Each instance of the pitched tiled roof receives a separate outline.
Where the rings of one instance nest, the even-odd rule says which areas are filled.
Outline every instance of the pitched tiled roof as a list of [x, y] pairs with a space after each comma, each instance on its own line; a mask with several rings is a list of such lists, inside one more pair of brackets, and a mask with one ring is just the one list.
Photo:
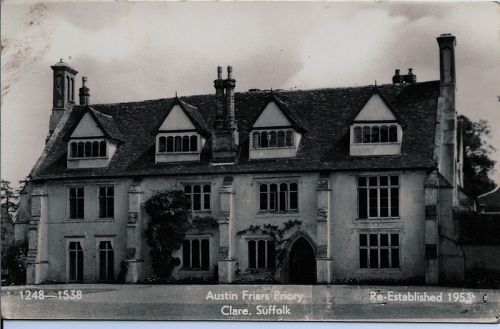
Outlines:
[[406, 126], [405, 122], [404, 121], [399, 114], [398, 111], [394, 110], [394, 109], [391, 103], [380, 89], [378, 86], [374, 86], [372, 90], [372, 94], [367, 98], [364, 104], [357, 112], [355, 116], [356, 117], [362, 110], [372, 97], [373, 95], [377, 94], [382, 100], [386, 105], [395, 117], [397, 122], [402, 126]]
[[77, 118], [73, 121], [67, 132], [63, 135], [66, 142], [70, 137], [80, 120], [86, 112], [90, 113], [96, 122], [107, 138], [119, 142], [123, 142], [125, 141], [123, 136], [115, 124], [112, 116], [102, 113], [87, 105], [83, 109], [79, 114]]
[[179, 105], [187, 116], [188, 116], [191, 121], [199, 131], [201, 133], [205, 135], [209, 135], [209, 129], [205, 120], [205, 119], [198, 109], [198, 108], [194, 106], [183, 101], [176, 96], [170, 104], [168, 108], [164, 112], [163, 118], [156, 123], [156, 128], [151, 132], [154, 136], [157, 132], [157, 131], [161, 125], [175, 105]]
[[[62, 137], [77, 121], [85, 107], [75, 106], [62, 132], [46, 151], [47, 155], [32, 174], [33, 179], [53, 179], [75, 177], [109, 177], [139, 175], [168, 175], [214, 173], [233, 173], [278, 171], [285, 172], [320, 170], [372, 170], [418, 168], [431, 168], [435, 165], [432, 159], [436, 119], [437, 101], [439, 94], [439, 80], [408, 85], [388, 85], [378, 86], [397, 114], [407, 125], [403, 130], [401, 156], [349, 156], [349, 126], [373, 91], [373, 86], [291, 91], [274, 91], [281, 102], [285, 103], [287, 111], [305, 129], [296, 158], [256, 160], [248, 160], [248, 133], [269, 96], [268, 92], [247, 92], [235, 94], [235, 114], [242, 143], [236, 165], [210, 166], [211, 142], [209, 137], [202, 152], [200, 162], [155, 164], [155, 129], [175, 99], [162, 99], [127, 103], [92, 105], [95, 111], [111, 118], [124, 141], [117, 149], [107, 168], [83, 169], [66, 169], [67, 146]], [[216, 106], [215, 95], [199, 95], [180, 98], [195, 118], [210, 130], [215, 120]]]
[[291, 124], [293, 128], [297, 131], [302, 133], [306, 131], [300, 122], [288, 109], [288, 105], [279, 98], [276, 93], [271, 90], [270, 94], [266, 98], [260, 110], [253, 121], [250, 126], [253, 126], [258, 119], [269, 103], [274, 102], [279, 108]]

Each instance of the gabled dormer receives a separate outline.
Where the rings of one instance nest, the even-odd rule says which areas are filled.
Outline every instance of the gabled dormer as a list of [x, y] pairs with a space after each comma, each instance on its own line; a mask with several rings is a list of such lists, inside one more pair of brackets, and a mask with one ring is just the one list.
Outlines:
[[199, 161], [201, 152], [206, 142], [206, 138], [208, 133], [202, 117], [197, 108], [182, 101], [176, 97], [167, 110], [164, 117], [155, 131], [156, 136], [155, 151], [155, 162], [158, 163], [172, 162]]
[[399, 155], [401, 152], [401, 146], [403, 135], [403, 122], [379, 88], [375, 86], [370, 97], [355, 117], [350, 127], [350, 156]]
[[250, 133], [249, 148], [249, 159], [282, 158], [296, 157], [295, 156], [303, 134], [305, 130], [298, 121], [289, 111], [286, 104], [279, 99], [272, 91], [267, 98], [260, 112], [260, 114], [252, 126]]
[[119, 144], [123, 142], [122, 136], [116, 126], [112, 117], [96, 110], [87, 105], [82, 112], [80, 117], [69, 131], [65, 138], [68, 147], [67, 166], [68, 169], [93, 168], [107, 167]]

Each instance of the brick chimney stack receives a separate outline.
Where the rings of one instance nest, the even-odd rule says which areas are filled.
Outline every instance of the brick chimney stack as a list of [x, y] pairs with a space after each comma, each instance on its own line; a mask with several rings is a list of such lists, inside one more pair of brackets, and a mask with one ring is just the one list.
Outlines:
[[227, 128], [231, 130], [235, 130], [236, 128], [235, 114], [234, 91], [236, 83], [235, 79], [233, 79], [232, 74], [232, 67], [228, 65], [227, 70], [228, 77], [225, 81], [226, 95], [226, 122]]
[[417, 79], [415, 74], [413, 74], [413, 69], [411, 68], [408, 69], [408, 74], [404, 76], [404, 82], [409, 84], [413, 84], [416, 83]]
[[87, 81], [87, 77], [82, 77], [82, 86], [79, 90], [79, 97], [80, 105], [89, 105], [90, 89], [85, 85]]
[[235, 163], [238, 151], [239, 137], [235, 114], [235, 91], [236, 81], [233, 77], [232, 66], [227, 66], [227, 79], [223, 80], [221, 67], [218, 67], [218, 78], [213, 82], [216, 90], [216, 107], [217, 105], [216, 119], [214, 125], [214, 131], [212, 135], [212, 162], [215, 164], [224, 164]]
[[216, 104], [217, 108], [216, 113], [215, 129], [220, 130], [224, 129], [225, 123], [224, 124], [225, 119], [224, 106], [225, 102], [224, 87], [224, 81], [222, 78], [222, 67], [218, 65], [217, 72], [217, 78], [214, 82], [214, 86], [216, 91]]
[[417, 75], [413, 74], [413, 70], [414, 69], [410, 68], [408, 70], [408, 74], [404, 75], [400, 75], [400, 69], [396, 69], [393, 78], [392, 77], [393, 84], [413, 84], [417, 82], [416, 76]]
[[403, 76], [400, 75], [400, 69], [395, 69], [395, 74], [392, 79], [394, 85], [395, 84], [399, 84], [403, 82]]

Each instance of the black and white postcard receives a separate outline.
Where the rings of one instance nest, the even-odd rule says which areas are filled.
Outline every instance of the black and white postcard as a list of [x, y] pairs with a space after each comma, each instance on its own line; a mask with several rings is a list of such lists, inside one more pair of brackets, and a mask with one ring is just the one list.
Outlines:
[[1, 244], [1, 306], [3, 319], [325, 321], [500, 322], [500, 152], [500, 7], [497, 3], [335, 2], [37, 2], [3, 1], [1, 11]]

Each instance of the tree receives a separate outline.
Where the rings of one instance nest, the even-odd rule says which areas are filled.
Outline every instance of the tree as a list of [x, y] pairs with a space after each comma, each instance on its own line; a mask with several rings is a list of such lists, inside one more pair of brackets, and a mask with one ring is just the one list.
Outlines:
[[9, 247], [13, 244], [14, 240], [14, 226], [13, 219], [18, 209], [18, 200], [19, 196], [17, 191], [10, 186], [10, 182], [6, 180], [0, 180], [0, 215], [1, 219], [0, 223], [1, 229], [1, 255], [3, 260]]
[[19, 266], [13, 263], [16, 261], [12, 258], [14, 253], [13, 249], [15, 237], [14, 228], [14, 223], [13, 219], [16, 215], [18, 207], [19, 192], [10, 186], [10, 182], [6, 180], [0, 180], [0, 216], [1, 246], [2, 274], [7, 274], [12, 278], [18, 274], [19, 274], [17, 270]]
[[26, 283], [26, 262], [28, 251], [28, 245], [27, 241], [17, 241], [7, 249], [4, 256], [2, 256], [2, 268], [7, 270], [8, 274], [7, 279], [8, 284], [15, 284], [17, 285]]
[[460, 118], [462, 122], [464, 153], [463, 173], [464, 175], [464, 189], [470, 196], [474, 198], [495, 188], [496, 184], [490, 177], [493, 172], [496, 161], [491, 159], [491, 154], [497, 150], [488, 143], [487, 139], [491, 138], [491, 131], [488, 122], [484, 120], [480, 120], [476, 123], [465, 116], [461, 115]]
[[150, 247], [150, 253], [152, 260], [152, 265], [153, 271], [158, 278], [163, 281], [169, 279], [174, 267], [180, 265], [180, 259], [172, 257], [172, 252], [181, 248], [186, 232], [190, 228], [189, 217], [189, 202], [183, 191], [166, 191], [155, 194], [145, 204], [145, 209], [149, 217], [149, 221], [148, 226], [145, 232], [147, 242]]
[[19, 191], [18, 191], [10, 186], [10, 181], [5, 180], [1, 180], [0, 183], [1, 199], [1, 203], [2, 209], [6, 209], [10, 215], [14, 215], [18, 208]]

